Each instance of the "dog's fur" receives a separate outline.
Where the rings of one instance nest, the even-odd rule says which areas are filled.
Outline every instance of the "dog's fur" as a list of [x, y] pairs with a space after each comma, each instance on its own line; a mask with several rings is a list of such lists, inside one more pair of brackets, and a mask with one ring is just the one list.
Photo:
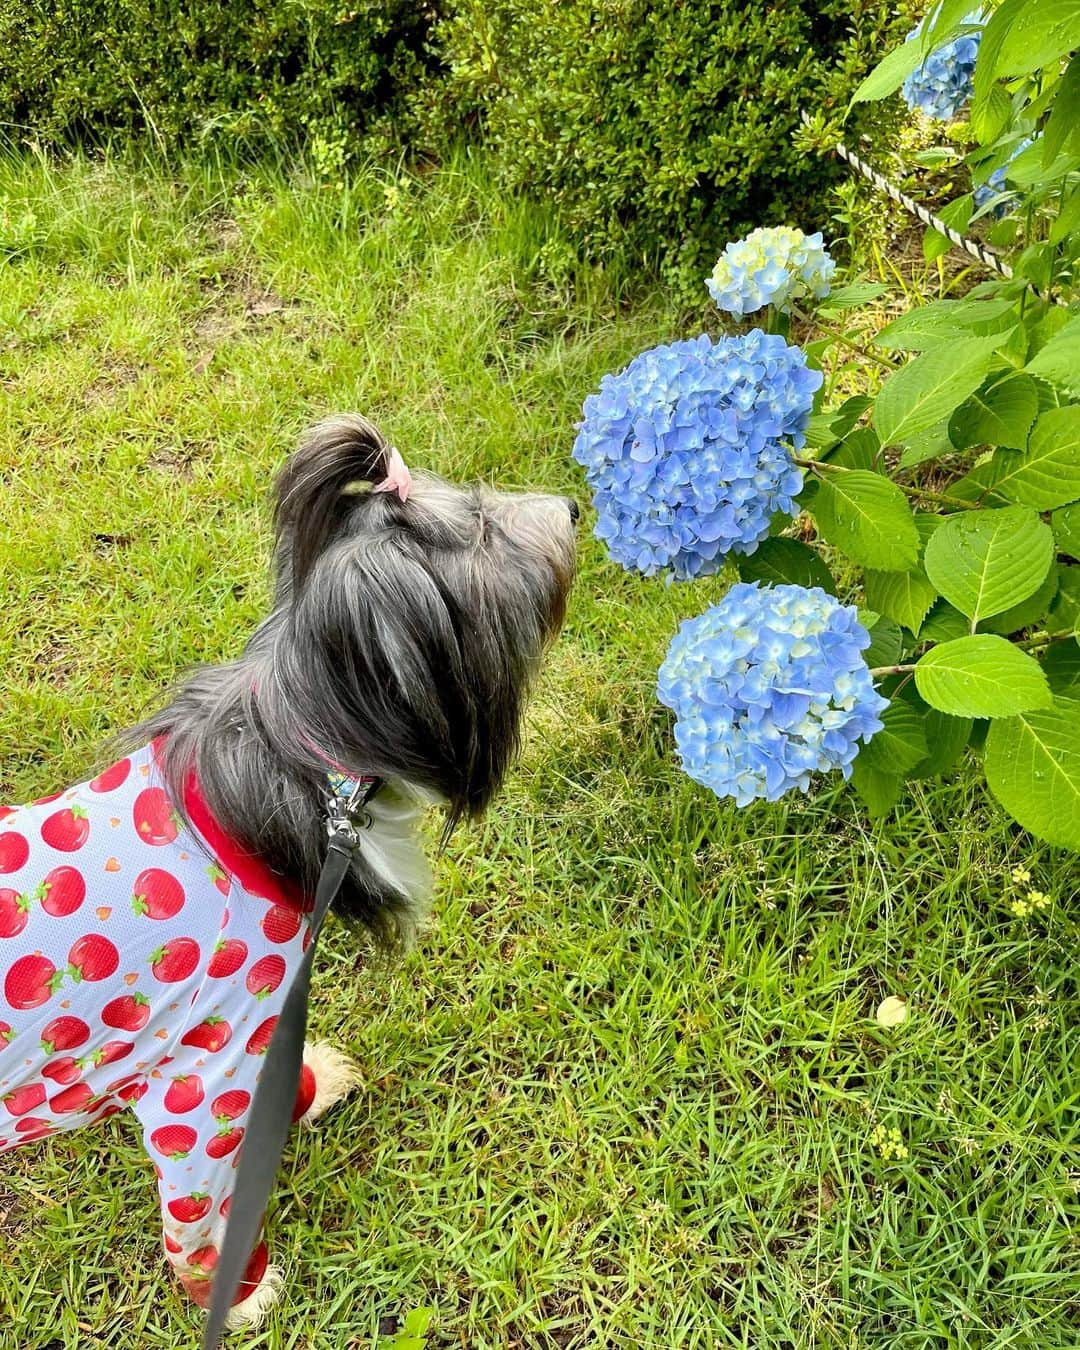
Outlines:
[[230, 837], [311, 894], [325, 855], [325, 785], [328, 765], [388, 780], [369, 808], [375, 824], [334, 907], [392, 947], [408, 940], [429, 886], [427, 869], [412, 840], [412, 825], [423, 806], [434, 801], [446, 806], [446, 837], [463, 817], [478, 815], [493, 798], [516, 751], [525, 696], [545, 648], [560, 629], [574, 569], [576, 507], [567, 498], [456, 487], [428, 473], [416, 475], [407, 501], [369, 489], [386, 475], [389, 447], [372, 423], [358, 415], [341, 415], [316, 426], [279, 476], [276, 498], [276, 587], [273, 608], [234, 662], [199, 669], [165, 707], [124, 738], [131, 747], [158, 735], [168, 738], [161, 759], [176, 801], [188, 769], [194, 766], [211, 810]]
[[[343, 918], [366, 928], [383, 948], [395, 950], [408, 943], [429, 897], [430, 875], [415, 827], [431, 803], [445, 807], [445, 837], [462, 818], [480, 814], [496, 792], [516, 751], [524, 700], [543, 653], [561, 626], [574, 570], [576, 505], [564, 497], [456, 487], [430, 474], [416, 474], [408, 498], [372, 490], [387, 474], [390, 449], [376, 428], [360, 415], [344, 415], [316, 425], [281, 473], [276, 490], [275, 595], [272, 609], [236, 660], [192, 673], [163, 708], [124, 737], [130, 747], [161, 737], [160, 763], [175, 802], [192, 767], [218, 824], [249, 853], [311, 894], [324, 860], [327, 766], [386, 780], [368, 808], [373, 821], [334, 907]], [[277, 1294], [281, 1275], [271, 1267], [253, 1295], [234, 1311], [233, 1322], [258, 1320]], [[356, 1080], [348, 1062], [338, 1055], [331, 1075], [315, 1070], [329, 1100], [337, 1100]], [[312, 1119], [327, 1103], [315, 1099], [305, 1118]]]

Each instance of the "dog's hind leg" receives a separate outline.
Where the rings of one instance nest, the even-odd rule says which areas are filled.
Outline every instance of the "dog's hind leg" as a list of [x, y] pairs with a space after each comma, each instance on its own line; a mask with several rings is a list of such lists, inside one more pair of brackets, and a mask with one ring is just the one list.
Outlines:
[[361, 1080], [361, 1074], [357, 1065], [342, 1052], [323, 1042], [307, 1042], [304, 1048], [302, 1072], [292, 1119], [306, 1125], [311, 1125], [328, 1109], [344, 1098]]

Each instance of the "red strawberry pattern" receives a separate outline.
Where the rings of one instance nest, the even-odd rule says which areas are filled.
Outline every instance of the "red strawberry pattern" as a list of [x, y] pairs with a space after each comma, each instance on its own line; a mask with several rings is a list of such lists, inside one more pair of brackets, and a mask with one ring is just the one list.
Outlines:
[[41, 1034], [40, 1045], [46, 1055], [51, 1055], [58, 1051], [75, 1049], [85, 1044], [89, 1039], [91, 1034], [90, 1027], [80, 1018], [70, 1015], [62, 1015], [52, 1019], [43, 1029]]
[[82, 873], [73, 866], [63, 865], [52, 869], [35, 890], [35, 896], [41, 903], [42, 910], [53, 917], [62, 918], [76, 912], [84, 902], [86, 895], [86, 886]]
[[10, 873], [20, 870], [26, 863], [30, 855], [30, 848], [29, 843], [25, 836], [15, 831], [0, 832], [0, 873]]
[[[148, 745], [106, 769], [88, 782], [30, 805], [0, 810], [0, 1151], [102, 1120], [122, 1110], [135, 1115], [156, 1174], [167, 1254], [192, 1296], [203, 1303], [209, 1294], [256, 1085], [281, 1007], [309, 936], [309, 923], [266, 872], [230, 856], [229, 871], [175, 808]], [[239, 1297], [246, 1297], [266, 1272], [267, 1248], [259, 1242], [250, 1260]], [[305, 1070], [297, 1104], [314, 1096], [313, 1074]]]
[[122, 785], [126, 780], [131, 771], [131, 760], [124, 757], [88, 783], [90, 790], [99, 793], [108, 793]]
[[107, 938], [98, 934], [88, 934], [75, 942], [68, 953], [68, 972], [71, 978], [77, 982], [84, 980], [96, 982], [106, 979], [115, 972], [119, 964], [119, 953], [115, 945]]
[[101, 1019], [106, 1026], [133, 1033], [142, 1029], [150, 1019], [150, 1002], [146, 996], [137, 991], [133, 994], [119, 996], [106, 1004], [101, 1013]]
[[51, 848], [65, 852], [74, 852], [82, 848], [88, 839], [90, 831], [90, 821], [87, 811], [80, 806], [76, 805], [69, 808], [64, 808], [47, 817], [40, 827], [41, 837]]
[[0, 888], [0, 938], [10, 938], [18, 936], [27, 926], [29, 919], [30, 900], [11, 888]]
[[175, 876], [159, 868], [151, 867], [141, 872], [134, 883], [132, 906], [134, 912], [156, 920], [166, 920], [175, 917], [183, 907], [185, 898], [183, 887]]

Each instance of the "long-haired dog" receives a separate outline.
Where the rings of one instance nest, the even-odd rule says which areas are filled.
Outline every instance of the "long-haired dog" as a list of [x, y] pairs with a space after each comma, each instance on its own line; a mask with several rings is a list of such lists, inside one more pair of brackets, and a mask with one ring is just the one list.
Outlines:
[[[281, 472], [276, 491], [276, 585], [272, 609], [235, 661], [196, 670], [161, 710], [124, 738], [126, 754], [90, 781], [30, 804], [0, 809], [0, 1151], [128, 1109], [136, 1116], [157, 1174], [167, 1256], [195, 1301], [207, 1304], [256, 1080], [288, 985], [308, 941], [310, 900], [327, 851], [328, 775], [382, 780], [335, 909], [392, 948], [407, 942], [427, 901], [431, 877], [416, 834], [422, 812], [433, 803], [445, 807], [447, 830], [487, 806], [513, 758], [529, 683], [561, 623], [574, 568], [576, 505], [564, 497], [455, 487], [428, 473], [413, 477], [370, 422], [353, 414], [317, 425]], [[293, 1119], [312, 1120], [356, 1083], [355, 1069], [342, 1053], [318, 1043], [307, 1048]], [[256, 1319], [271, 1304], [282, 1281], [259, 1240], [231, 1313], [234, 1324]]]

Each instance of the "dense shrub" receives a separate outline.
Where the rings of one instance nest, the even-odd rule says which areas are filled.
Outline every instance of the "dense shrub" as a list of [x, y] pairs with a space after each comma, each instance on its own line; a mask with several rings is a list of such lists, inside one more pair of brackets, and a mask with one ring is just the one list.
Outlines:
[[216, 131], [222, 139], [254, 147], [285, 139], [312, 142], [331, 167], [357, 139], [399, 112], [404, 89], [415, 89], [427, 72], [426, 40], [434, 11], [422, 0], [385, 0], [353, 7], [339, 0], [67, 0], [0, 0], [0, 121], [50, 143], [143, 131], [173, 147]]
[[807, 230], [827, 222], [823, 178], [831, 171], [822, 160], [805, 155], [793, 142], [801, 109], [843, 108], [856, 84], [880, 53], [893, 8], [882, 0], [774, 0], [767, 5], [738, 0], [561, 0], [458, 0], [436, 25], [436, 40], [450, 71], [445, 81], [426, 90], [425, 120], [438, 137], [473, 118], [486, 128], [507, 187], [552, 195], [592, 253], [624, 238], [643, 253], [681, 256], [697, 282], [703, 263], [711, 266], [724, 243], [751, 225], [797, 221]]

